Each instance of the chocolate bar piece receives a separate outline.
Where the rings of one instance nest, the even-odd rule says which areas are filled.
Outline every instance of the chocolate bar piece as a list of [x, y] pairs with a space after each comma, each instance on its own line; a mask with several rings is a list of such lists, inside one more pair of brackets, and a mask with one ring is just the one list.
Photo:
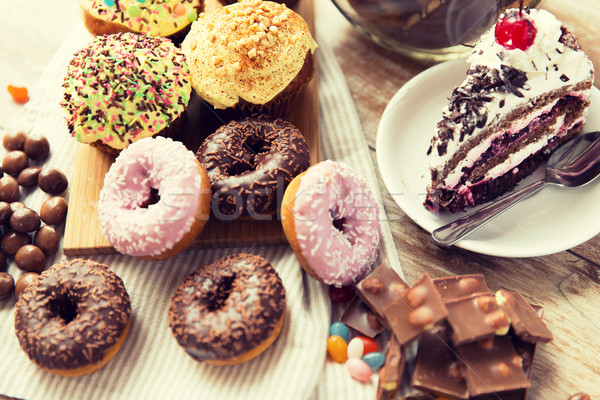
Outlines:
[[[533, 370], [534, 361], [537, 344], [524, 341], [519, 336], [515, 335], [511, 331], [510, 337], [517, 353], [522, 359], [522, 365], [525, 375], [529, 381], [531, 381]], [[498, 392], [471, 397], [471, 400], [527, 400], [527, 388], [523, 388], [521, 389], [502, 392]], [[540, 319], [543, 317], [543, 309], [541, 306], [531, 305]]]
[[448, 321], [453, 330], [452, 340], [455, 345], [459, 345], [468, 343], [491, 337], [497, 334], [506, 334], [510, 326], [510, 321], [502, 308], [498, 307], [494, 295], [489, 294], [480, 294], [447, 302], [446, 306], [448, 310]]
[[526, 400], [526, 389], [521, 389], [517, 390], [503, 392], [499, 392], [487, 394], [476, 396], [471, 397], [470, 400]]
[[523, 340], [530, 342], [548, 342], [552, 340], [553, 336], [535, 310], [525, 298], [519, 293], [513, 292], [509, 292], [505, 290], [499, 290], [496, 294], [496, 298], [499, 304], [503, 305], [504, 309], [511, 320], [512, 327], [515, 333], [520, 336]]
[[359, 298], [355, 296], [345, 310], [340, 318], [340, 321], [363, 335], [371, 338], [375, 338], [380, 333], [384, 330], [384, 327], [372, 310]]
[[465, 377], [470, 395], [475, 396], [492, 393], [509, 391], [528, 388], [530, 384], [529, 380], [525, 374], [522, 365], [522, 359], [517, 353], [509, 337], [505, 336], [498, 336], [482, 341], [456, 347], [457, 354], [465, 365]]
[[404, 346], [424, 331], [448, 316], [448, 311], [432, 280], [428, 274], [426, 274], [401, 297], [392, 303], [383, 310], [384, 318], [389, 328], [393, 333], [401, 345]]
[[412, 379], [412, 385], [418, 388], [448, 395], [456, 398], [465, 399], [469, 399], [469, 392], [462, 371], [462, 363], [458, 361], [454, 350], [443, 333], [423, 332], [419, 337], [418, 353], [415, 368]]
[[471, 275], [461, 275], [434, 279], [434, 283], [444, 302], [470, 296], [479, 293], [491, 293], [482, 274], [473, 274]]
[[392, 334], [385, 355], [385, 363], [379, 371], [379, 380], [377, 390], [377, 400], [389, 400], [394, 399], [397, 392], [400, 386], [404, 372], [405, 360], [405, 352], [396, 339]]
[[384, 261], [360, 282], [356, 286], [358, 296], [383, 320], [383, 309], [403, 295], [408, 290], [409, 286], [388, 263]]

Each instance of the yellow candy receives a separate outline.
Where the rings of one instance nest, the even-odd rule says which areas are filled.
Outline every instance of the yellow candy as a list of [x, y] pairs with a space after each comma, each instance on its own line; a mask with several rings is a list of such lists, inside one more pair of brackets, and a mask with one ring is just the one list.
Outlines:
[[334, 361], [340, 363], [345, 363], [347, 359], [347, 344], [343, 338], [337, 335], [333, 335], [328, 338], [327, 345], [327, 349], [329, 354]]

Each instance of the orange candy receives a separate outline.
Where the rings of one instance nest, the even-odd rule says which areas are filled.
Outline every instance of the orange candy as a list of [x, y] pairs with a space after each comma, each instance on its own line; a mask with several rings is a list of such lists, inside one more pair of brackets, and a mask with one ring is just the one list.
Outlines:
[[178, 3], [174, 6], [173, 11], [173, 12], [176, 16], [183, 15], [186, 13], [186, 9], [184, 5], [180, 3]]
[[28, 95], [28, 91], [26, 87], [19, 87], [11, 85], [8, 85], [7, 89], [13, 98], [14, 101], [21, 103], [26, 103], [29, 99]]
[[327, 343], [327, 349], [329, 354], [334, 361], [340, 363], [345, 363], [347, 359], [347, 344], [342, 337], [337, 335], [333, 335], [328, 338]]

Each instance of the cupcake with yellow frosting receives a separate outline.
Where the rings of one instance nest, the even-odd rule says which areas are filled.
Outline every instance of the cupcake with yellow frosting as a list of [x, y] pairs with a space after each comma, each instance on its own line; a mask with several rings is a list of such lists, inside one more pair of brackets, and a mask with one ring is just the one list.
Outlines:
[[123, 32], [131, 32], [147, 35], [167, 37], [177, 43], [181, 42], [189, 30], [191, 23], [197, 19], [198, 15], [204, 8], [204, 0], [79, 0], [84, 23], [89, 32], [95, 35], [111, 34]]
[[115, 155], [136, 140], [157, 135], [176, 136], [181, 125], [191, 94], [190, 72], [183, 55], [170, 40], [160, 37], [144, 36], [131, 33], [120, 33], [112, 35], [99, 36], [90, 44], [76, 53], [69, 64], [63, 84], [63, 99], [61, 104], [66, 114], [66, 120], [69, 133], [80, 142], [89, 144]]
[[317, 47], [306, 22], [296, 13], [282, 4], [269, 1], [244, 0], [200, 15], [181, 45], [192, 74], [192, 87], [198, 96], [217, 110], [226, 110], [225, 116], [230, 117], [260, 113], [279, 117], [287, 115], [297, 103], [314, 74], [314, 53]]

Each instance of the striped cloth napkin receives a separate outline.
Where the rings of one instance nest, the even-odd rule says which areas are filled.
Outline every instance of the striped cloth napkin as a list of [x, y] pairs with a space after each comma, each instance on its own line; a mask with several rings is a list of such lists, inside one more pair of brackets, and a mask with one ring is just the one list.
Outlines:
[[[132, 301], [133, 320], [129, 334], [120, 350], [107, 366], [92, 375], [76, 378], [64, 378], [47, 373], [35, 366], [20, 348], [14, 333], [14, 300], [0, 301], [0, 394], [25, 399], [195, 399], [361, 399], [374, 398], [377, 380], [376, 374], [367, 385], [353, 381], [343, 366], [327, 359], [326, 348], [329, 325], [341, 312], [329, 302], [326, 287], [303, 273], [290, 247], [282, 246], [186, 251], [174, 258], [161, 262], [147, 262], [120, 255], [88, 257], [107, 265], [123, 279]], [[225, 255], [242, 251], [258, 254], [266, 258], [274, 265], [282, 279], [287, 292], [286, 320], [279, 338], [267, 351], [254, 360], [237, 366], [223, 367], [204, 365], [195, 361], [179, 347], [168, 326], [167, 310], [173, 291], [185, 276], [199, 267]], [[377, 180], [370, 154], [343, 74], [326, 42], [317, 38], [320, 44], [318, 52], [320, 115], [323, 157], [345, 162], [365, 177], [378, 194]], [[40, 81], [32, 91], [31, 100], [8, 126], [7, 131], [22, 130], [31, 134], [43, 134], [50, 140], [52, 152], [45, 165], [60, 168], [69, 178], [73, 171], [74, 142], [67, 134], [60, 105], [62, 80], [72, 54], [91, 39], [83, 27], [78, 27], [67, 39], [47, 67]], [[380, 246], [380, 259], [387, 259], [396, 270], [400, 271], [397, 255], [385, 214], [381, 207], [382, 240]], [[28, 194], [25, 200], [29, 207], [37, 210], [48, 196], [36, 189]], [[18, 277], [22, 273], [12, 264], [8, 272]], [[60, 249], [48, 265], [64, 258]]]

